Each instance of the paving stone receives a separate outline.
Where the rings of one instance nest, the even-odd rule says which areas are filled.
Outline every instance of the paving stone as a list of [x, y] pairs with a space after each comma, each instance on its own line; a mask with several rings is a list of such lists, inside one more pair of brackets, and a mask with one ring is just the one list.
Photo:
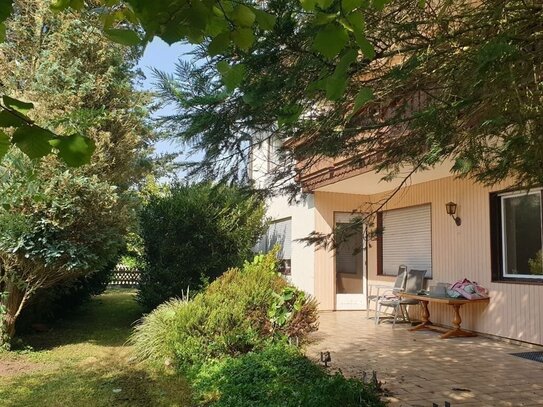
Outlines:
[[313, 337], [313, 341], [307, 349], [307, 355], [318, 360], [321, 351], [330, 351], [332, 356], [331, 369], [340, 369], [348, 376], [360, 378], [365, 370], [370, 378], [374, 369], [385, 387], [393, 393], [388, 399], [390, 407], [429, 406], [434, 402], [443, 407], [445, 400], [451, 402], [452, 407], [461, 406], [469, 407], [474, 406], [510, 407], [543, 405], [543, 364], [514, 357], [510, 353], [539, 350], [531, 348], [478, 337], [474, 338], [455, 338], [451, 340], [441, 340], [437, 334], [432, 332], [408, 332], [409, 325], [400, 325], [393, 329], [390, 324], [375, 325], [373, 320], [367, 320], [364, 312], [322, 312], [320, 322], [320, 330]]

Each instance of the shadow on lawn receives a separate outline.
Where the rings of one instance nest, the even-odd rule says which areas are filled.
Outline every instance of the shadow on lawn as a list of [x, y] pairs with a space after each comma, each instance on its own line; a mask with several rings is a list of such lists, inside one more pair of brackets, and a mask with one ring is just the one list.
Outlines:
[[46, 373], [35, 375], [24, 375], [12, 378], [8, 386], [4, 386], [0, 391], [1, 406], [46, 406], [50, 407], [59, 406], [90, 406], [94, 407], [125, 406], [143, 407], [164, 405], [173, 406], [188, 406], [190, 401], [190, 392], [184, 380], [178, 377], [162, 378], [158, 380], [142, 370], [128, 368], [120, 368], [113, 370], [69, 368], [50, 373]]
[[62, 345], [85, 343], [103, 346], [124, 346], [131, 332], [133, 325], [142, 315], [142, 310], [135, 300], [135, 292], [128, 290], [114, 290], [94, 298], [65, 318], [50, 325], [48, 331], [39, 333], [23, 334], [19, 337], [25, 345], [29, 345], [36, 350], [48, 350]]

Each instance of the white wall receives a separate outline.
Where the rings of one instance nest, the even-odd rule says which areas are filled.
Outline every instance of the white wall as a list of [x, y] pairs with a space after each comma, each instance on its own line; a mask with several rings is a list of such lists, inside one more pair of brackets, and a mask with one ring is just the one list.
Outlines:
[[[291, 218], [292, 247], [291, 252], [291, 282], [298, 287], [309, 294], [314, 295], [314, 269], [315, 253], [314, 248], [296, 240], [306, 237], [315, 230], [315, 217], [314, 198], [313, 194], [301, 195], [295, 202], [289, 203], [288, 196], [278, 196], [268, 199], [266, 203], [267, 209], [267, 217], [273, 221], [287, 218]], [[264, 189], [269, 183], [269, 176], [268, 171], [270, 167], [268, 161], [275, 158], [272, 149], [269, 145], [269, 141], [265, 140], [259, 145], [253, 147], [250, 174], [255, 183], [256, 188]]]
[[262, 137], [262, 141], [253, 145], [251, 152], [250, 175], [255, 184], [255, 188], [260, 189], [265, 189], [269, 179], [268, 173], [270, 154], [271, 150], [269, 140]]
[[298, 242], [297, 239], [305, 238], [315, 230], [315, 217], [314, 198], [311, 193], [300, 198], [299, 202], [295, 203], [289, 204], [288, 197], [284, 196], [275, 197], [267, 201], [267, 216], [273, 220], [277, 220], [287, 218], [291, 218], [292, 225], [291, 272], [291, 280], [294, 285], [311, 295], [314, 295], [314, 267], [315, 255], [313, 246], [307, 246], [302, 242]]

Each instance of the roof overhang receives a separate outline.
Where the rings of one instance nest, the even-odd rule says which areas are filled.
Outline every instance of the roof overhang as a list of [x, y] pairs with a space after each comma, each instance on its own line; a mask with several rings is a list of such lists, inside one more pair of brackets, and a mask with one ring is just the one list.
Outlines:
[[320, 171], [320, 178], [314, 177], [304, 184], [307, 190], [314, 192], [318, 191], [338, 193], [371, 195], [388, 191], [401, 187], [406, 187], [411, 185], [418, 184], [452, 176], [451, 169], [453, 164], [450, 160], [446, 160], [431, 169], [421, 170], [412, 173], [412, 167], [403, 167], [400, 171], [392, 180], [384, 179], [386, 173], [374, 171], [374, 165], [369, 165], [358, 169], [338, 168], [329, 168]]

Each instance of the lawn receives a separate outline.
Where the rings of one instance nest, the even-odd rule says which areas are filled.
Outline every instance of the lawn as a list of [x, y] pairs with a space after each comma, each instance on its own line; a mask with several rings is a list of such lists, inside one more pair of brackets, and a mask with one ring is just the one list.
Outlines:
[[141, 315], [141, 311], [134, 299], [134, 291], [111, 291], [93, 299], [69, 318], [56, 324], [47, 332], [25, 336], [21, 338], [28, 347], [24, 350], [0, 354], [0, 406], [63, 406], [186, 406], [190, 405], [190, 393], [189, 386], [182, 377], [152, 371], [133, 360], [131, 347], [126, 344], [132, 325]]

